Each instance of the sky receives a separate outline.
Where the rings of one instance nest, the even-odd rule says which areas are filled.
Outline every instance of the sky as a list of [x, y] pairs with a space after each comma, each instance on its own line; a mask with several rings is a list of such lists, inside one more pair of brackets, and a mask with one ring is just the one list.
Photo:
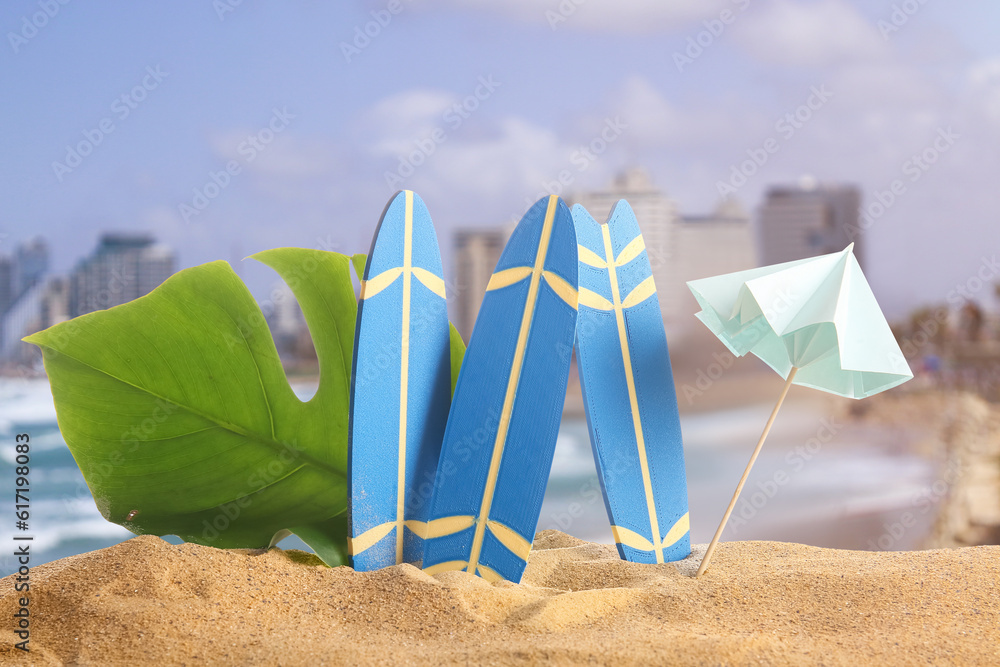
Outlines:
[[540, 196], [604, 186], [624, 167], [643, 165], [684, 214], [708, 213], [725, 193], [755, 212], [767, 187], [811, 176], [821, 181], [857, 183], [862, 190], [868, 279], [888, 316], [896, 317], [919, 305], [946, 302], [962, 291], [995, 309], [992, 283], [1000, 281], [997, 177], [1000, 173], [1000, 5], [986, 0], [872, 0], [614, 0], [379, 0], [372, 2], [225, 0], [192, 2], [36, 0], [0, 4], [0, 122], [0, 254], [38, 233], [51, 243], [53, 271], [67, 273], [107, 230], [147, 231], [176, 249], [181, 268], [221, 258], [231, 261], [261, 300], [276, 281], [275, 273], [242, 257], [267, 248], [296, 245], [350, 253], [367, 251], [378, 217], [395, 189], [413, 189], [424, 198], [435, 221], [449, 273], [450, 234], [455, 228], [509, 224]]

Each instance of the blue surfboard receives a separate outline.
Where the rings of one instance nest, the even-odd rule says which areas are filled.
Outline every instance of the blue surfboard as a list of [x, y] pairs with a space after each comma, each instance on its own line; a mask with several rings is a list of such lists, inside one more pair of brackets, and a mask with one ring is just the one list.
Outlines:
[[423, 553], [423, 542], [435, 475], [451, 397], [450, 335], [441, 259], [435, 232], [425, 203], [410, 190], [394, 194], [382, 215], [365, 265], [356, 328], [352, 379], [349, 460], [350, 521], [348, 550], [355, 570], [368, 571], [404, 562], [420, 563]]
[[427, 573], [463, 569], [491, 581], [505, 579], [519, 583], [530, 551], [549, 474], [564, 403], [577, 315], [577, 243], [569, 209], [557, 196], [543, 198], [529, 209], [511, 236], [491, 278], [471, 336], [455, 390], [437, 474], [423, 563]]
[[579, 314], [576, 352], [591, 440], [612, 530], [621, 558], [635, 562], [660, 563], [684, 559], [690, 552], [688, 501], [680, 422], [665, 332], [649, 260], [635, 215], [626, 201], [618, 201], [605, 224], [598, 224], [580, 204], [571, 209], [579, 244]]

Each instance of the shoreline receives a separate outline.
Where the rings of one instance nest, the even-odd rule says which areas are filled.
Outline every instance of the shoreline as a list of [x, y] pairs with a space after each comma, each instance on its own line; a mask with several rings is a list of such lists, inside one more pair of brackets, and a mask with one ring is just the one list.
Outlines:
[[[842, 399], [802, 387], [793, 387], [744, 498], [752, 497], [758, 479], [764, 483], [778, 473], [791, 475], [791, 483], [779, 491], [778, 499], [754, 516], [752, 529], [728, 530], [723, 539], [761, 539], [804, 543], [833, 548], [860, 549], [912, 549], [994, 543], [998, 518], [990, 524], [984, 515], [1000, 507], [1000, 480], [976, 473], [977, 482], [953, 487], [941, 473], [948, 470], [948, 424], [978, 424], [996, 408], [974, 397], [960, 398], [947, 394], [895, 390], [862, 402]], [[696, 542], [710, 538], [727, 503], [760, 427], [771, 407], [765, 386], [739, 406], [718, 414], [710, 411], [682, 412], [688, 453], [693, 538]], [[893, 457], [912, 463], [915, 455], [933, 464], [935, 471], [918, 478], [904, 472], [886, 471], [886, 482], [899, 486], [900, 493], [881, 494], [870, 489], [853, 500], [816, 505], [810, 479], [823, 473], [850, 475], [840, 462], [853, 458], [856, 468], [870, 457], [872, 464], [883, 468]], [[578, 478], [571, 474], [562, 480], [564, 492], [545, 507], [538, 529], [561, 529], [598, 542], [611, 542], [606, 513], [598, 495], [588, 491], [598, 488], [596, 478]], [[785, 459], [794, 445], [812, 437], [823, 416], [834, 416], [841, 427], [836, 438], [823, 444], [822, 458], [808, 464], [800, 472]], [[726, 383], [736, 386], [771, 381], [777, 393], [782, 382], [775, 373], [737, 372], [722, 378], [705, 393], [706, 401], [728, 392]], [[905, 495], [919, 493], [930, 494], [929, 506], [922, 497], [902, 540], [888, 531], [915, 502]], [[964, 448], [991, 437], [982, 425], [961, 430]], [[705, 486], [706, 464], [716, 469], [710, 491]], [[574, 439], [589, 439], [584, 420], [581, 428], [575, 428]], [[1000, 463], [976, 464], [985, 470], [1000, 471]], [[965, 534], [961, 539], [945, 539], [969, 531], [970, 526], [984, 535]], [[939, 409], [941, 405], [965, 406], [970, 418], [956, 408]], [[90, 542], [81, 548], [94, 549], [111, 543]], [[806, 503], [787, 504], [801, 496]], [[744, 438], [747, 454], [741, 454]], [[581, 510], [594, 514], [580, 517]], [[589, 440], [584, 448], [589, 458]], [[692, 485], [694, 477], [703, 481]]]
[[940, 498], [940, 507], [930, 534], [924, 544], [924, 548], [960, 547], [1000, 543], [1000, 408], [973, 394], [918, 389], [906, 392], [889, 393], [871, 398], [867, 408], [859, 417], [859, 421], [911, 429], [923, 436], [914, 445], [916, 451], [937, 462], [939, 474], [931, 486], [932, 497]]

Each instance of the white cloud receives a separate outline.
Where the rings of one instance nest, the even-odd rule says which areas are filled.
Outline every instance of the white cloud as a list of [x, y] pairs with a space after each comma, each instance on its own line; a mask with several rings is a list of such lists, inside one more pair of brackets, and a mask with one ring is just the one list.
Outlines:
[[463, 196], [495, 201], [507, 193], [522, 192], [533, 194], [542, 189], [542, 181], [551, 177], [563, 164], [569, 151], [568, 146], [562, 143], [556, 133], [518, 117], [508, 117], [499, 121], [494, 133], [465, 140], [459, 139], [442, 145], [439, 154], [428, 161], [426, 172], [415, 175], [426, 186], [456, 193], [461, 192]]
[[189, 224], [183, 220], [176, 207], [160, 205], [147, 208], [140, 212], [139, 219], [143, 227], [152, 231], [158, 241], [175, 248], [183, 246], [193, 241], [199, 244], [206, 244], [212, 240], [212, 235], [208, 226], [197, 224]]
[[992, 58], [975, 63], [969, 70], [968, 79], [971, 94], [985, 116], [994, 123], [1000, 125], [1000, 58]]
[[487, 2], [483, 0], [425, 0], [423, 7], [435, 6], [486, 11], [529, 23], [553, 28], [612, 33], [646, 33], [679, 29], [699, 20], [716, 17], [723, 8], [732, 4], [726, 0], [621, 0], [614, 2], [598, 0], [508, 0], [504, 2]]
[[[235, 162], [239, 171], [230, 175], [231, 188], [243, 183], [251, 183], [253, 188], [259, 192], [276, 198], [289, 200], [322, 192], [325, 199], [328, 189], [321, 184], [335, 182], [336, 178], [341, 177], [348, 159], [343, 149], [329, 139], [297, 134], [292, 128], [275, 134], [269, 143], [263, 143], [258, 132], [233, 130], [212, 135], [209, 141], [217, 165], [211, 172], [224, 172], [230, 162]], [[247, 140], [250, 135], [257, 135], [256, 144]]]
[[942, 100], [941, 91], [931, 77], [925, 72], [905, 64], [884, 61], [852, 64], [835, 69], [829, 77], [829, 86], [843, 106], [860, 109], [920, 109], [938, 105]]
[[[396, 93], [379, 101], [358, 115], [365, 143], [364, 158], [383, 175], [387, 195], [397, 187], [418, 190], [423, 196], [453, 201], [478, 202], [482, 205], [496, 204], [504, 194], [539, 189], [541, 181], [550, 175], [566, 151], [556, 133], [517, 116], [495, 118], [481, 108], [446, 116], [445, 112], [461, 99], [454, 93], [422, 89], [415, 89]], [[387, 180], [385, 174], [394, 175]]]
[[733, 139], [735, 128], [743, 124], [743, 114], [734, 115], [731, 110], [720, 108], [686, 109], [672, 102], [646, 78], [638, 75], [633, 75], [626, 78], [619, 88], [612, 94], [611, 115], [619, 115], [628, 126], [624, 142], [630, 145], [657, 148], [669, 147], [673, 149], [683, 146], [701, 146], [708, 142], [720, 144]]
[[375, 147], [376, 152], [383, 154], [397, 154], [410, 149], [412, 140], [426, 136], [441, 124], [443, 115], [448, 108], [457, 101], [457, 96], [448, 92], [430, 89], [415, 89], [398, 93], [379, 101], [366, 112], [360, 122], [364, 131], [372, 133], [381, 138]]
[[865, 20], [853, 7], [843, 0], [818, 0], [814, 2], [804, 2], [792, 0], [773, 0], [759, 8], [748, 10], [746, 17], [734, 25], [734, 32], [745, 50], [763, 63], [800, 67], [817, 67], [843, 61], [878, 57], [889, 52], [873, 23]]

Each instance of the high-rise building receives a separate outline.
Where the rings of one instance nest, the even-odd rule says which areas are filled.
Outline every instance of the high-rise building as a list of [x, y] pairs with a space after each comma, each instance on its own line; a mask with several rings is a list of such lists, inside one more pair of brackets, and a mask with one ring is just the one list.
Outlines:
[[300, 338], [306, 327], [305, 319], [300, 306], [291, 289], [285, 282], [279, 282], [271, 291], [271, 300], [264, 304], [264, 311], [278, 350], [282, 354], [295, 352]]
[[31, 346], [22, 342], [21, 338], [43, 328], [41, 317], [42, 300], [45, 292], [45, 284], [36, 283], [19, 296], [3, 315], [0, 319], [0, 360], [7, 362], [21, 362], [26, 361], [31, 353]]
[[48, 245], [42, 237], [36, 237], [19, 245], [15, 254], [15, 299], [32, 287], [40, 283], [48, 270], [49, 258]]
[[12, 256], [0, 255], [0, 316], [12, 307], [18, 299], [32, 287], [42, 282], [48, 269], [48, 246], [42, 237], [36, 237], [19, 245]]
[[509, 235], [504, 229], [468, 229], [456, 231], [453, 236], [453, 244], [456, 282], [454, 289], [456, 302], [455, 313], [456, 328], [467, 342], [470, 338], [476, 318], [490, 278], [498, 262]]
[[13, 302], [15, 297], [14, 261], [8, 256], [0, 255], [0, 317], [7, 311]]
[[759, 255], [763, 266], [841, 251], [853, 240], [855, 244], [854, 253], [864, 269], [863, 239], [849, 231], [859, 229], [860, 192], [856, 186], [848, 184], [822, 184], [810, 179], [803, 179], [799, 184], [771, 186], [759, 211], [758, 234]]
[[68, 310], [68, 280], [63, 277], [51, 277], [46, 280], [38, 280], [28, 287], [0, 318], [0, 364], [11, 363], [32, 365], [37, 359], [38, 351], [33, 346], [23, 342], [21, 338], [69, 319]]
[[79, 263], [70, 277], [69, 304], [70, 315], [74, 317], [98, 310], [105, 309], [131, 301], [150, 292], [174, 272], [175, 258], [173, 251], [163, 245], [155, 244], [153, 237], [143, 234], [109, 233], [103, 235], [94, 254]]
[[50, 278], [47, 282], [42, 302], [41, 322], [44, 329], [70, 319], [69, 299], [70, 289], [70, 282], [66, 277], [58, 276]]
[[604, 222], [617, 201], [624, 198], [634, 210], [643, 237], [657, 290], [661, 311], [669, 334], [675, 334], [694, 326], [697, 305], [685, 283], [689, 280], [751, 268], [757, 265], [749, 217], [735, 201], [724, 202], [713, 214], [705, 216], [679, 216], [675, 203], [653, 184], [645, 171], [634, 167], [620, 175], [607, 190], [578, 193], [572, 198], [574, 203], [581, 203], [598, 222]]
[[679, 250], [671, 259], [674, 276], [670, 285], [664, 286], [665, 297], [682, 321], [692, 323], [691, 315], [699, 310], [696, 300], [686, 285], [687, 281], [749, 269], [758, 266], [750, 216], [735, 198], [728, 198], [721, 202], [713, 213], [705, 215], [682, 216], [674, 228], [675, 247]]
[[46, 242], [39, 236], [17, 246], [12, 257], [0, 256], [0, 361], [7, 363], [23, 363], [31, 361], [32, 349], [28, 344], [21, 342], [21, 338], [46, 326], [42, 313], [41, 304], [46, 292], [45, 275], [48, 269], [48, 248]]
[[[658, 288], [667, 285], [672, 279], [669, 259], [674, 253], [674, 240], [673, 229], [678, 217], [676, 204], [661, 191], [653, 185], [647, 172], [641, 168], [632, 168], [619, 175], [607, 189], [577, 193], [571, 197], [571, 205], [578, 203], [585, 207], [598, 223], [604, 223], [618, 199], [625, 199], [634, 211], [645, 243], [655, 282]], [[663, 299], [661, 292], [661, 308]]]

